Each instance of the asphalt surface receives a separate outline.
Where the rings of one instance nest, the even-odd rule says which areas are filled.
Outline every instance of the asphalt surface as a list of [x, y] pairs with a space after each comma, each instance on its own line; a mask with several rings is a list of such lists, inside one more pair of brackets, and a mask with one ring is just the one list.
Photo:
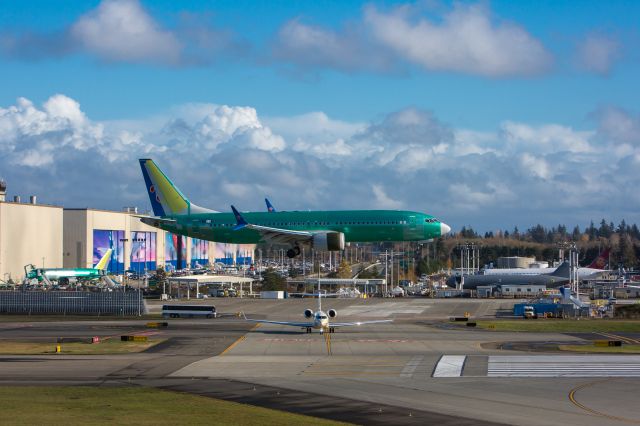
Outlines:
[[[480, 318], [490, 318], [509, 308], [515, 301], [440, 300], [420, 299], [323, 299], [323, 307], [337, 309], [340, 320], [367, 319], [394, 319], [394, 323], [343, 329], [331, 335], [307, 334], [295, 328], [275, 325], [256, 326], [231, 315], [240, 311], [253, 318], [300, 320], [304, 308], [315, 308], [317, 301], [312, 299], [271, 301], [265, 300], [209, 299], [205, 303], [217, 305], [218, 311], [229, 315], [219, 319], [203, 320], [170, 320], [167, 329], [147, 329], [144, 321], [0, 322], [0, 340], [54, 341], [59, 338], [107, 337], [135, 333], [149, 333], [167, 340], [144, 353], [120, 355], [96, 355], [0, 356], [0, 385], [55, 384], [102, 386], [142, 385], [158, 387], [361, 424], [487, 424], [551, 425], [562, 424], [598, 425], [607, 424], [640, 424], [640, 417], [634, 397], [640, 378], [629, 376], [640, 372], [640, 357], [620, 355], [611, 357], [547, 354], [530, 350], [536, 342], [542, 346], [549, 342], [580, 343], [596, 338], [593, 334], [523, 333], [497, 332], [434, 326], [435, 321], [469, 313]], [[500, 349], [505, 341], [527, 352]], [[436, 370], [445, 372], [445, 377], [433, 377]]]

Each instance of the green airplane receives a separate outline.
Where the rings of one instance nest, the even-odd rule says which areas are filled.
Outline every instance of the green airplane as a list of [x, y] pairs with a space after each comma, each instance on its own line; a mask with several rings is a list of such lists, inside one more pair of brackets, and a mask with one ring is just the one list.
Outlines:
[[288, 245], [287, 257], [292, 258], [300, 254], [302, 246], [309, 246], [322, 251], [343, 251], [347, 242], [410, 241], [428, 241], [446, 234], [451, 230], [449, 226], [430, 215], [411, 211], [380, 210], [255, 212], [241, 213], [232, 205], [232, 213], [223, 213], [203, 208], [191, 203], [151, 159], [139, 159], [142, 172], [155, 217], [140, 216], [141, 222], [173, 233], [221, 243], [252, 244], [264, 242]]
[[97, 279], [106, 275], [107, 266], [111, 257], [113, 249], [109, 249], [103, 256], [94, 268], [37, 268], [32, 264], [24, 266], [26, 279], [37, 279], [39, 283], [45, 280], [45, 278], [49, 281], [57, 281], [61, 284], [68, 283], [70, 277], [79, 280], [88, 280]]

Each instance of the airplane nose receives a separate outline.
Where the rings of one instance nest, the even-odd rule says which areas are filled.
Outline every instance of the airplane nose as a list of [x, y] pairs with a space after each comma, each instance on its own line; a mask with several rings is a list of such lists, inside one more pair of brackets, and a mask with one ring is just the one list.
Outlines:
[[440, 225], [440, 229], [441, 235], [444, 235], [450, 232], [451, 231], [451, 227], [450, 226], [446, 224], [441, 222]]

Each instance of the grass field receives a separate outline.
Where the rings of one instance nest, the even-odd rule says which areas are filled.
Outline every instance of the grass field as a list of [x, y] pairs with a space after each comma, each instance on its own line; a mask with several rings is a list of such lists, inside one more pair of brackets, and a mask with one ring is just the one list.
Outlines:
[[104, 388], [88, 387], [0, 387], [0, 398], [2, 409], [2, 425], [40, 425], [49, 424], [70, 426], [77, 425], [231, 425], [237, 426], [248, 425], [335, 425], [344, 424], [316, 418], [198, 396], [149, 388], [113, 387]]
[[[119, 340], [119, 338], [113, 338], [97, 344], [83, 343], [79, 342], [65, 343], [61, 343], [61, 354], [86, 355], [100, 355], [134, 353], [143, 351], [165, 340], [163, 339], [151, 339], [147, 342], [133, 342], [129, 341], [125, 342]], [[32, 355], [55, 354], [57, 342], [34, 342], [0, 341], [0, 355]]]
[[536, 320], [517, 320], [477, 321], [477, 327], [483, 329], [499, 331], [526, 332], [640, 332], [640, 320], [617, 320], [585, 319], [578, 320], [568, 319], [538, 319]]
[[588, 353], [611, 354], [619, 353], [624, 354], [640, 354], [640, 345], [625, 345], [617, 347], [598, 347], [590, 345], [559, 345], [558, 349], [562, 351], [566, 351]]

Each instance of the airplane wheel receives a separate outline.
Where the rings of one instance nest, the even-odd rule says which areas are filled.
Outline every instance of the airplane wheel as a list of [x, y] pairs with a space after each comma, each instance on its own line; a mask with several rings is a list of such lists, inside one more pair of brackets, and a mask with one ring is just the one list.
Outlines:
[[296, 256], [300, 255], [301, 253], [301, 251], [299, 247], [297, 246], [293, 248], [294, 251]]
[[296, 255], [296, 253], [294, 249], [288, 249], [286, 253], [288, 258], [294, 258]]

